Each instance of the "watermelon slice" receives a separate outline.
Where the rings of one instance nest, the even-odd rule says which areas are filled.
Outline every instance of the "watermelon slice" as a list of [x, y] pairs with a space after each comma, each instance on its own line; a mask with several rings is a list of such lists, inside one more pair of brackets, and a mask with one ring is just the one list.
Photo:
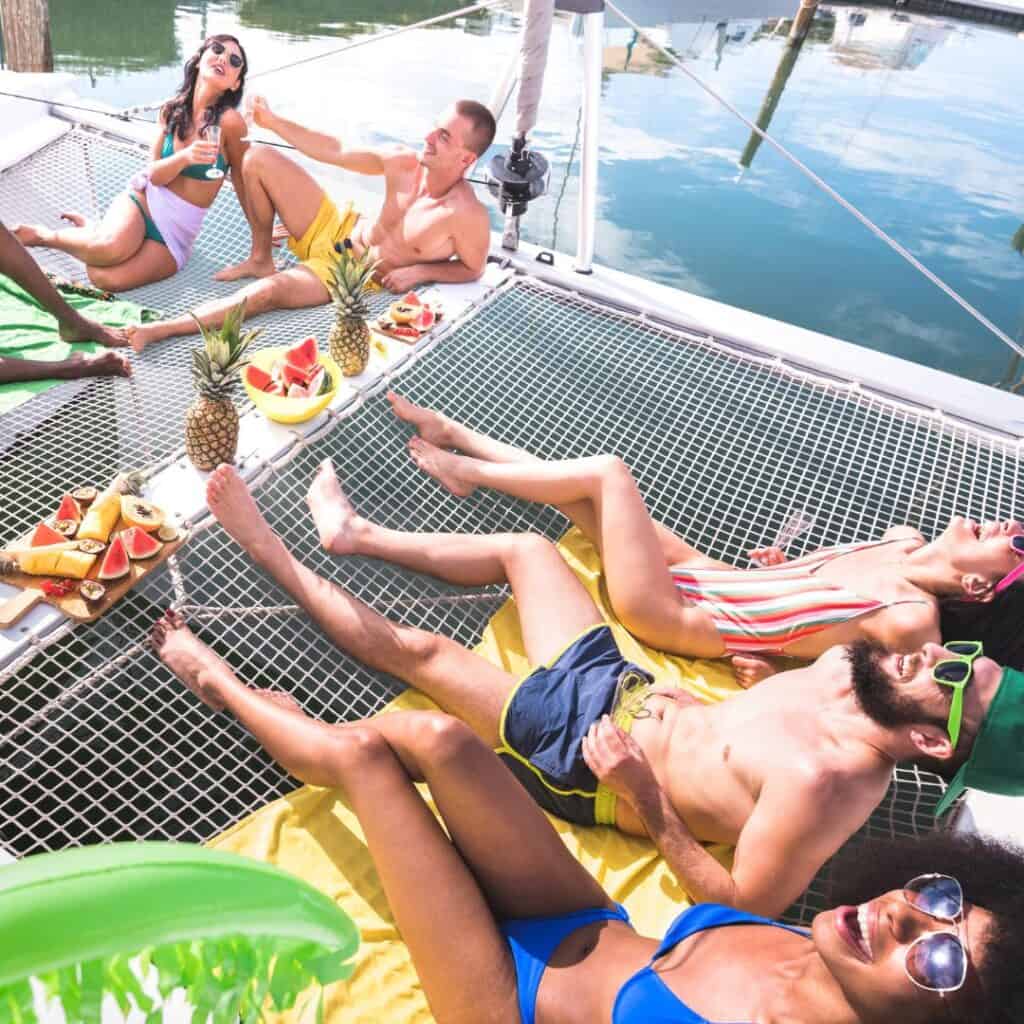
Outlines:
[[45, 523], [40, 523], [36, 528], [30, 541], [30, 547], [36, 547], [46, 545], [59, 544], [63, 544], [67, 538], [53, 529]]
[[305, 388], [315, 367], [307, 368], [300, 368], [289, 362], [284, 362], [282, 369], [282, 382], [288, 387], [299, 385]]
[[285, 356], [286, 364], [290, 364], [295, 368], [309, 372], [318, 362], [318, 349], [316, 337], [311, 336], [286, 351]]
[[305, 385], [300, 383], [291, 383], [288, 389], [287, 396], [289, 398], [299, 398], [304, 399], [310, 397], [307, 389]]
[[428, 307], [423, 307], [417, 318], [414, 320], [413, 324], [419, 331], [424, 332], [428, 331], [435, 323], [436, 317], [433, 311]]
[[133, 560], [150, 558], [159, 552], [163, 545], [154, 537], [146, 531], [137, 527], [132, 527], [119, 534], [123, 542], [129, 558]]
[[63, 497], [54, 518], [57, 520], [71, 520], [77, 523], [81, 521], [82, 517], [81, 508], [76, 500], [69, 494]]
[[402, 304], [416, 305], [417, 306], [422, 305], [422, 301], [415, 292], [409, 292], [401, 301]]
[[267, 392], [273, 383], [272, 377], [263, 370], [256, 366], [251, 364], [246, 367], [246, 382], [258, 390]]
[[112, 541], [100, 567], [97, 577], [104, 580], [112, 580], [119, 579], [128, 574], [130, 565], [122, 533], [120, 533]]

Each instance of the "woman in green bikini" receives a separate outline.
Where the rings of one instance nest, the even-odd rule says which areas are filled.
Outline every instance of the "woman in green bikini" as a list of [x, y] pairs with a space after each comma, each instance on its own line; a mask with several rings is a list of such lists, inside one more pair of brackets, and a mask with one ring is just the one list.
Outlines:
[[[64, 251], [85, 262], [90, 280], [98, 287], [117, 293], [170, 277], [186, 264], [206, 213], [221, 188], [227, 167], [239, 167], [247, 145], [245, 121], [236, 109], [241, 100], [248, 63], [244, 51], [235, 36], [221, 34], [209, 37], [185, 65], [183, 83], [175, 96], [161, 109], [159, 134], [153, 145], [150, 165], [131, 179], [129, 189], [117, 197], [99, 223], [89, 223], [77, 212], [61, 215], [74, 226], [53, 231], [40, 225], [20, 225], [14, 232], [26, 246], [43, 246]], [[248, 209], [241, 175], [235, 175], [232, 182], [243, 210]], [[220, 129], [220, 143], [205, 137], [212, 127]]]

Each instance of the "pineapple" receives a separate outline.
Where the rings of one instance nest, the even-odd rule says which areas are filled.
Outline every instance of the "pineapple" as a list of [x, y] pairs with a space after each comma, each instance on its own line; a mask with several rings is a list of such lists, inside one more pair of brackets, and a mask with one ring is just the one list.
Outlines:
[[31, 549], [12, 550], [4, 553], [4, 567], [0, 567], [0, 573], [17, 571], [32, 575], [65, 576], [81, 579], [85, 577], [95, 560], [95, 556], [76, 550], [73, 544], [44, 546]]
[[334, 307], [336, 322], [329, 335], [329, 355], [340, 367], [345, 377], [355, 376], [363, 372], [368, 364], [370, 351], [370, 332], [366, 322], [368, 311], [364, 294], [378, 263], [371, 260], [368, 252], [360, 257], [355, 256], [351, 249], [342, 247], [334, 257], [331, 272], [331, 280], [327, 285]]
[[91, 539], [106, 542], [121, 515], [121, 495], [136, 495], [143, 475], [137, 472], [128, 474], [119, 474], [109, 486], [94, 499], [85, 515], [76, 535], [79, 539]]
[[197, 319], [204, 342], [204, 349], [193, 350], [193, 380], [199, 394], [186, 413], [185, 446], [189, 459], [198, 470], [212, 470], [221, 463], [232, 463], [236, 452], [239, 428], [238, 414], [230, 396], [236, 385], [240, 370], [248, 363], [244, 356], [251, 343], [263, 332], [260, 328], [242, 333], [240, 329], [245, 316], [245, 300], [228, 312], [220, 329], [206, 329]]

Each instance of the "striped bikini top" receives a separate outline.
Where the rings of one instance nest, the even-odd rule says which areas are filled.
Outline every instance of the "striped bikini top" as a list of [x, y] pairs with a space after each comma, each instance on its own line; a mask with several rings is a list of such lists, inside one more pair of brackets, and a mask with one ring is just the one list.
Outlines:
[[824, 549], [780, 565], [743, 570], [673, 566], [670, 571], [674, 583], [684, 597], [709, 614], [722, 638], [728, 654], [757, 653], [782, 653], [787, 646], [821, 631], [896, 604], [925, 602], [912, 600], [887, 602], [861, 596], [841, 586], [818, 578], [815, 574], [822, 566], [844, 555], [901, 541], [895, 540], [855, 543]]

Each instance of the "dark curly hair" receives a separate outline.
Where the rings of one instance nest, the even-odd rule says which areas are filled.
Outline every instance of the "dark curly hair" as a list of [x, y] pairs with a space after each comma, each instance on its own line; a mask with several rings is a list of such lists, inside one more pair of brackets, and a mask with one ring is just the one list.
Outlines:
[[206, 38], [198, 50], [185, 64], [183, 81], [177, 93], [161, 108], [160, 115], [168, 132], [176, 134], [179, 140], [185, 141], [192, 129], [192, 106], [199, 64], [203, 54], [212, 43], [234, 43], [240, 51], [243, 62], [239, 75], [237, 88], [224, 92], [215, 104], [205, 112], [203, 123], [197, 127], [200, 131], [211, 124], [217, 123], [225, 110], [237, 108], [242, 98], [248, 63], [244, 49], [237, 38], [229, 34], [216, 34]]
[[940, 632], [944, 640], [982, 640], [986, 655], [1004, 666], [1024, 671], [1024, 580], [1008, 588], [989, 602], [972, 602], [957, 600], [945, 600], [940, 605]]
[[919, 838], [894, 842], [875, 840], [849, 845], [833, 865], [828, 905], [859, 904], [904, 885], [912, 878], [925, 873], [943, 873], [959, 879], [967, 900], [993, 913], [993, 922], [981, 963], [974, 965], [980, 985], [961, 991], [961, 998], [947, 1005], [948, 1013], [942, 1019], [950, 1024], [1016, 1024], [1024, 1018], [1024, 977], [1020, 966], [1024, 959], [1024, 850], [981, 835], [941, 831]]

